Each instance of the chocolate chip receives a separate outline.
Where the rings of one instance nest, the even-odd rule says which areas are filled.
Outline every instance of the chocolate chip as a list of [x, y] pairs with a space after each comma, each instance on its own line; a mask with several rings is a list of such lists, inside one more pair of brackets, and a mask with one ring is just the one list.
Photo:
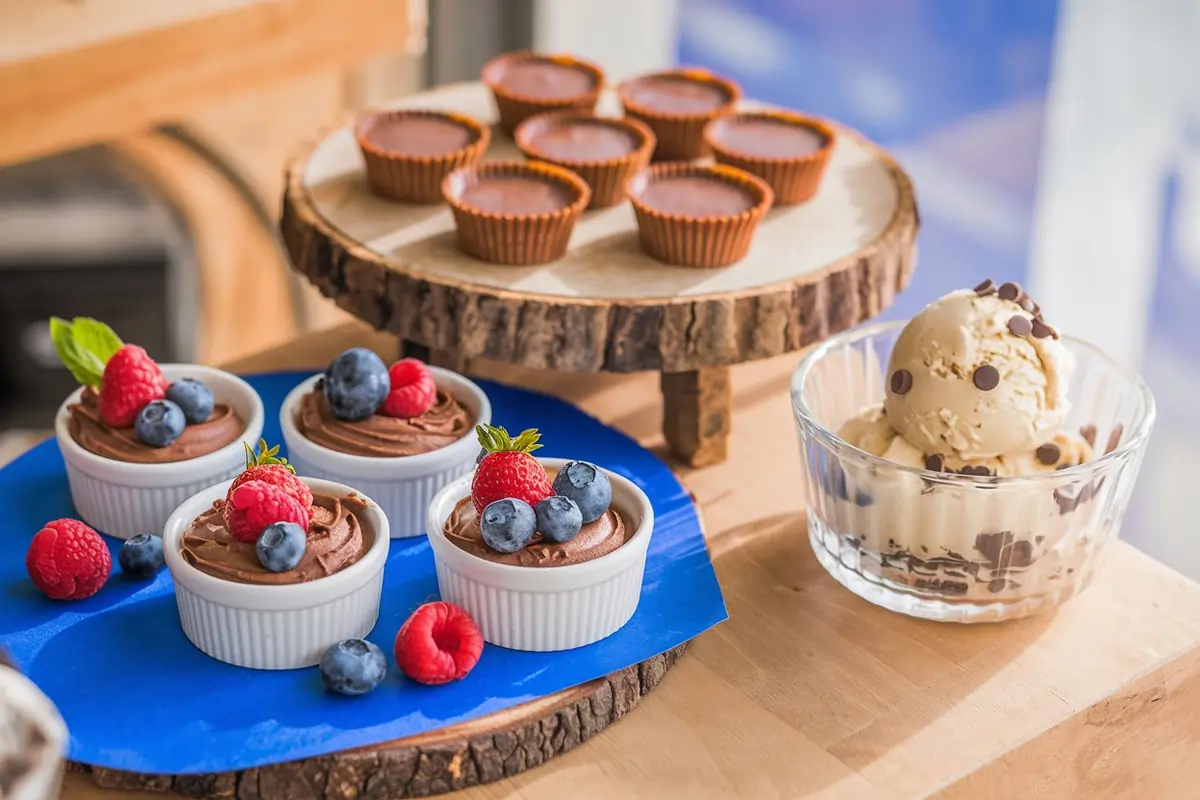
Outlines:
[[944, 458], [939, 454], [926, 455], [924, 462], [925, 469], [930, 471], [941, 472], [944, 466]]
[[1000, 298], [1009, 301], [1016, 301], [1023, 292], [1019, 284], [1012, 282], [1007, 282], [999, 286], [998, 293]]
[[898, 369], [892, 375], [890, 381], [890, 387], [893, 393], [899, 395], [903, 395], [911, 390], [913, 383], [912, 373], [905, 369]]
[[1039, 319], [1034, 319], [1031, 326], [1032, 335], [1038, 339], [1043, 339], [1052, 336], [1054, 332], [1051, 328]]
[[1032, 323], [1030, 319], [1022, 315], [1014, 315], [1008, 320], [1007, 325], [1009, 331], [1016, 336], [1026, 336], [1030, 334], [1032, 329]]
[[989, 364], [984, 364], [975, 369], [973, 376], [973, 382], [976, 387], [982, 391], [991, 391], [997, 387], [1000, 379], [1000, 374], [996, 367]]
[[1061, 456], [1061, 451], [1057, 444], [1051, 443], [1047, 443], [1040, 446], [1036, 449], [1035, 454], [1039, 462], [1044, 465], [1049, 466], [1056, 464]]
[[1033, 305], [1032, 313], [1034, 317], [1038, 319], [1042, 319], [1042, 311], [1039, 305], [1035, 302]]
[[1111, 430], [1106, 446], [1105, 454], [1111, 453], [1113, 451], [1118, 447], [1123, 433], [1123, 425], [1119, 423]]
[[988, 467], [981, 465], [966, 465], [960, 469], [960, 474], [975, 476], [991, 476], [992, 472]]
[[996, 285], [992, 279], [988, 278], [974, 287], [974, 292], [979, 296], [986, 296], [996, 292]]
[[1079, 430], [1080, 435], [1090, 446], [1094, 447], [1096, 442], [1097, 430], [1095, 425], [1088, 424], [1081, 427]]
[[1022, 309], [1033, 314], [1036, 305], [1032, 299], [1027, 295], [1020, 297], [1018, 303]]

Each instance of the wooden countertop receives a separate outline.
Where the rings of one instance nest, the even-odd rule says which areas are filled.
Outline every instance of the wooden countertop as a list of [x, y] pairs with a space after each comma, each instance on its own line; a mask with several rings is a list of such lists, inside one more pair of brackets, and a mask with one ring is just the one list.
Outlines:
[[[959, 626], [910, 620], [871, 606], [837, 585], [816, 565], [804, 533], [799, 465], [787, 391], [794, 356], [734, 368], [735, 431], [726, 464], [679, 474], [698, 499], [730, 613], [730, 620], [700, 637], [636, 711], [582, 747], [517, 778], [463, 792], [461, 798], [834, 798], [1171, 797], [1190, 796], [1200, 731], [1200, 586], [1120, 542], [1112, 547], [1091, 588], [1052, 615], [999, 625]], [[559, 394], [662, 453], [657, 375], [565, 375], [484, 364], [478, 374]], [[236, 363], [244, 371], [318, 367], [349, 345], [365, 344], [392, 358], [396, 342], [356, 325], [348, 325]], [[69, 775], [65, 800], [102, 800], [140, 796], [96, 790], [86, 775]]]
[[327, 68], [352, 64], [378, 53], [399, 50], [410, 30], [409, 4], [395, 0], [54, 0], [3, 0], [0, 4], [0, 119], [0, 165], [137, 131], [153, 123], [173, 119], [202, 105]]

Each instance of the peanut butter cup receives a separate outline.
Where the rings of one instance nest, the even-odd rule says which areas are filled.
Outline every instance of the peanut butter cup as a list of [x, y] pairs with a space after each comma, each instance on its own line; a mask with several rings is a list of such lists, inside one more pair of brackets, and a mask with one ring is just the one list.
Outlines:
[[398, 110], [368, 113], [361, 117], [355, 127], [355, 135], [364, 158], [369, 185], [374, 193], [388, 199], [421, 204], [442, 202], [441, 185], [446, 176], [455, 169], [475, 163], [482, 158], [490, 142], [491, 130], [470, 117], [456, 113], [420, 110]]
[[653, 159], [660, 161], [697, 159], [710, 153], [703, 135], [704, 127], [713, 120], [731, 113], [742, 92], [737, 83], [701, 69], [684, 68], [645, 75], [620, 84], [617, 91], [626, 114], [646, 123], [658, 139]]
[[773, 202], [773, 191], [764, 181], [746, 172], [724, 165], [700, 165], [676, 162], [649, 166], [630, 181], [628, 189], [639, 227], [639, 241], [643, 250], [656, 259], [674, 265], [707, 268], [728, 266], [743, 258], [747, 252], [758, 224]]
[[614, 205], [625, 200], [628, 180], [648, 163], [655, 144], [654, 135], [647, 126], [636, 120], [597, 117], [587, 112], [559, 112], [540, 115], [528, 119], [516, 129], [515, 138], [518, 147], [527, 158], [562, 166], [578, 174], [592, 189], [591, 207], [598, 208]]
[[583, 180], [571, 171], [547, 163], [486, 162], [451, 173], [443, 183], [443, 193], [454, 214], [459, 247], [468, 254], [485, 261], [508, 265], [531, 265], [553, 261], [565, 255], [575, 223], [590, 201], [591, 191]]
[[569, 55], [550, 55], [527, 52], [502, 54], [485, 64], [481, 72], [481, 80], [492, 92], [498, 108], [500, 129], [509, 136], [521, 122], [536, 114], [559, 110], [593, 110], [598, 100], [606, 77], [597, 65]]
[[704, 129], [704, 138], [718, 162], [742, 169], [763, 179], [773, 188], [776, 205], [790, 205], [808, 201], [817, 192], [834, 148], [836, 135], [832, 127], [821, 121], [792, 111], [775, 110], [737, 113], [714, 120]]

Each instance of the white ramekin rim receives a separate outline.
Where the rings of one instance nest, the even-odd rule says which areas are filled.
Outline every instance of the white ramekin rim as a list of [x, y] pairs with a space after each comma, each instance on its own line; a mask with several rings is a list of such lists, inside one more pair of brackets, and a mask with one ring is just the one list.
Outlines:
[[371, 546], [359, 561], [332, 575], [310, 582], [286, 585], [259, 585], [238, 583], [206, 574], [188, 563], [181, 555], [181, 538], [199, 515], [212, 506], [213, 502], [225, 496], [233, 480], [226, 481], [199, 492], [180, 505], [166, 522], [162, 535], [166, 563], [175, 582], [193, 593], [220, 605], [251, 610], [274, 611], [312, 607], [352, 593], [376, 577], [384, 568], [390, 545], [389, 524], [385, 514], [372, 499], [344, 484], [301, 476], [301, 480], [316, 494], [344, 497], [354, 494], [364, 500], [366, 507], [360, 516], [360, 524], [371, 529], [374, 539]]
[[[311, 441], [298, 430], [295, 423], [295, 413], [303, 397], [309, 393], [324, 374], [319, 373], [302, 381], [287, 395], [280, 409], [280, 424], [289, 454], [295, 453], [305, 462], [320, 466], [330, 472], [349, 477], [377, 480], [405, 480], [420, 477], [475, 458], [480, 449], [474, 426], [453, 443], [433, 451], [416, 455], [384, 458], [341, 453]], [[434, 366], [430, 366], [436, 385], [466, 407], [475, 417], [476, 425], [491, 424], [492, 412], [490, 401], [481, 387], [461, 374]]]
[[202, 381], [213, 391], [215, 402], [232, 405], [243, 418], [245, 429], [237, 440], [210, 453], [182, 461], [150, 464], [124, 462], [95, 454], [85, 449], [74, 440], [69, 431], [70, 406], [79, 402], [83, 392], [82, 386], [71, 394], [59, 407], [55, 420], [55, 434], [63, 458], [79, 471], [114, 483], [134, 486], [161, 487], [184, 483], [224, 470], [231, 461], [245, 463], [244, 442], [256, 445], [261, 436], [265, 419], [264, 407], [261, 398], [251, 385], [233, 373], [207, 366], [191, 364], [160, 364], [163, 374], [171, 381], [192, 378]]
[[[632, 568], [640, 561], [645, 560], [654, 526], [654, 511], [649, 498], [638, 486], [628, 479], [601, 467], [612, 483], [614, 504], [629, 523], [632, 516], [637, 519], [636, 529], [627, 542], [610, 553], [581, 563], [545, 568], [520, 566], [494, 562], [469, 553], [448, 541], [442, 532], [446, 520], [458, 502], [469, 495], [473, 472], [447, 485], [432, 499], [427, 514], [428, 536], [434, 555], [454, 569], [467, 571], [476, 579], [502, 587], [534, 592], [557, 592], [601, 583]], [[574, 459], [552, 458], [538, 458], [541, 465], [556, 471]]]

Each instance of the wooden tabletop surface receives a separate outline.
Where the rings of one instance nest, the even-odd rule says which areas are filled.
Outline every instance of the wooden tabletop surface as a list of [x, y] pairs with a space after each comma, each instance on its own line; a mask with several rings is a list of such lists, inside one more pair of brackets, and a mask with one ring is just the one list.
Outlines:
[[[726, 464], [678, 474], [697, 497], [730, 614], [730, 620], [700, 637], [637, 710], [584, 746], [514, 779], [469, 790], [455, 797], [554, 800], [561, 798], [867, 798], [1190, 797], [1200, 736], [1200, 586], [1120, 542], [1112, 547], [1091, 588], [1052, 615], [998, 625], [960, 626], [911, 620], [873, 607], [841, 588], [814, 561], [804, 531], [799, 463], [787, 389], [795, 356], [738, 366], [734, 371], [735, 436]], [[558, 394], [662, 453], [660, 398], [655, 375], [568, 375], [478, 363], [477, 374]], [[241, 371], [318, 368], [347, 346], [363, 343], [392, 358], [395, 341], [350, 324], [237, 363]], [[137, 795], [96, 790], [85, 775], [69, 775], [65, 800], [113, 800]]]

